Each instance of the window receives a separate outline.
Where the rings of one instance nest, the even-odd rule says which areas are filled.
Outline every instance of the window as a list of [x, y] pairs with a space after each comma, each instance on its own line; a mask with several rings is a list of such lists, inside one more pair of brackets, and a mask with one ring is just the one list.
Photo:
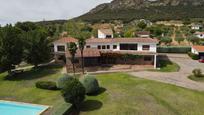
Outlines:
[[112, 35], [106, 35], [106, 38], [112, 38]]
[[143, 45], [142, 48], [142, 50], [150, 50], [150, 46], [148, 45]]
[[144, 59], [144, 61], [152, 61], [152, 57], [150, 56], [145, 56]]
[[107, 49], [110, 49], [110, 45], [107, 45]]
[[57, 46], [57, 51], [59, 51], [64, 52], [65, 50], [65, 46], [64, 46], [60, 45], [62, 46]]
[[104, 45], [103, 44], [102, 49], [106, 49], [106, 46]]
[[120, 44], [120, 50], [137, 50], [137, 44]]
[[113, 49], [117, 49], [117, 45], [113, 45]]
[[101, 47], [102, 46], [98, 45], [98, 49], [101, 49]]
[[89, 45], [87, 45], [86, 48], [91, 48], [91, 46]]

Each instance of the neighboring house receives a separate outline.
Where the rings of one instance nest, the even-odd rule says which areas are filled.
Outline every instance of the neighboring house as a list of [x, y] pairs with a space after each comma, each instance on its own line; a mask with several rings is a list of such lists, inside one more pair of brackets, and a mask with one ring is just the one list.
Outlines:
[[191, 27], [191, 29], [195, 30], [199, 30], [203, 28], [203, 25], [201, 24], [192, 24]]
[[138, 37], [145, 38], [149, 38], [150, 36], [150, 32], [146, 31], [138, 31], [140, 32], [136, 32], [136, 34]]
[[197, 32], [196, 31], [195, 36], [201, 39], [204, 39], [204, 32]]
[[98, 32], [98, 38], [113, 38], [113, 33], [112, 29], [99, 29]]
[[191, 52], [194, 54], [195, 54], [199, 55], [199, 59], [204, 59], [204, 46], [192, 46]]
[[[148, 65], [152, 65], [152, 67], [156, 68], [157, 60], [157, 45], [158, 41], [156, 39], [146, 38], [119, 38], [107, 39], [91, 38], [86, 40], [86, 44], [85, 48], [84, 53], [85, 66], [94, 66], [106, 64], [129, 64]], [[54, 42], [55, 53], [55, 57], [56, 61], [60, 61], [59, 60], [64, 58], [65, 57], [61, 58], [62, 54], [64, 57], [66, 54], [66, 62], [68, 66], [66, 66], [71, 68], [70, 54], [66, 49], [66, 44], [70, 43], [71, 42], [77, 42], [77, 40], [73, 38], [63, 38]], [[80, 61], [80, 51], [78, 50], [76, 54], [76, 66], [80, 67], [81, 62]], [[137, 58], [124, 60], [122, 57], [127, 54], [138, 56]]]

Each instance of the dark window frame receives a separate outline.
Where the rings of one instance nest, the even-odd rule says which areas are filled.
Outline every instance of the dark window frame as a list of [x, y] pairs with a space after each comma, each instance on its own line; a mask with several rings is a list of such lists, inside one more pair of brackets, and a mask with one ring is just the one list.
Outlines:
[[117, 49], [119, 47], [117, 45], [113, 45], [113, 49]]
[[102, 45], [102, 49], [106, 49], [106, 45]]
[[91, 46], [89, 45], [87, 45], [86, 48], [91, 48]]
[[110, 45], [107, 45], [106, 48], [109, 49], [110, 49]]
[[147, 51], [151, 50], [150, 49], [150, 45], [142, 45], [142, 50]]
[[60, 52], [65, 52], [65, 46], [63, 45], [58, 45], [57, 47], [57, 51]]
[[138, 49], [138, 44], [131, 44], [125, 43], [121, 43], [120, 46], [120, 50], [133, 50], [137, 51]]

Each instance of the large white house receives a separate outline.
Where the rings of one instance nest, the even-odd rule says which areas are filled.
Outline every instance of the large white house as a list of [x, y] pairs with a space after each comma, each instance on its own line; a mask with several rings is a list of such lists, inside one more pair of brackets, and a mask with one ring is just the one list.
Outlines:
[[[146, 65], [150, 65], [155, 68], [156, 68], [157, 62], [157, 43], [158, 43], [157, 39], [147, 38], [110, 38], [104, 37], [106, 38], [91, 38], [86, 40], [86, 44], [84, 52], [84, 60], [85, 66], [91, 66], [107, 64], [131, 64]], [[70, 60], [69, 60], [71, 56], [68, 51], [67, 48], [67, 44], [74, 42], [77, 44], [78, 40], [74, 38], [70, 38], [66, 37], [68, 38], [62, 38], [54, 42], [54, 52], [56, 61], [63, 61], [67, 63], [68, 65], [70, 64]], [[80, 58], [81, 56], [79, 49], [76, 54], [76, 58]], [[130, 56], [135, 58], [125, 59], [124, 61], [123, 57], [126, 55]], [[76, 62], [80, 63], [80, 59]], [[100, 37], [100, 33], [99, 31], [99, 35]]]

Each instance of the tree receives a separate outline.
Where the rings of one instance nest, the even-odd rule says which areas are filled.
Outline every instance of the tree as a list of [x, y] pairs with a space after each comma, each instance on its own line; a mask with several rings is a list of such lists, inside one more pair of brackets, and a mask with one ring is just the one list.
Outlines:
[[187, 38], [188, 41], [193, 43], [194, 44], [199, 44], [200, 43], [200, 39], [199, 38], [194, 36], [191, 36]]
[[79, 38], [78, 41], [79, 47], [81, 54], [81, 58], [82, 66], [81, 64], [82, 70], [83, 75], [84, 73], [84, 54], [83, 56], [84, 52], [84, 48], [86, 44], [86, 39], [82, 38]]
[[20, 29], [25, 32], [31, 31], [37, 29], [37, 25], [35, 23], [29, 22], [18, 22], [15, 24], [15, 28], [16, 27]]
[[89, 39], [91, 35], [90, 34], [89, 32], [81, 32], [76, 35], [75, 36], [78, 40], [79, 49], [81, 54], [81, 58], [82, 66], [81, 64], [82, 70], [83, 75], [84, 73], [84, 57], [83, 53], [84, 55], [84, 50], [86, 43], [86, 39]]
[[141, 21], [136, 25], [143, 30], [144, 29], [148, 26], [147, 25], [144, 21]]
[[72, 42], [68, 44], [68, 50], [71, 56], [71, 62], [73, 67], [73, 71], [75, 75], [75, 55], [77, 51], [78, 48], [77, 47], [76, 43]]
[[80, 106], [80, 104], [84, 101], [85, 97], [86, 91], [83, 85], [76, 79], [72, 79], [68, 81], [67, 81], [61, 92], [63, 97], [64, 97], [64, 99], [67, 103], [71, 103], [75, 109], [76, 108], [78, 110]]
[[173, 40], [169, 37], [162, 37], [160, 40], [160, 42], [165, 43], [165, 45], [167, 45], [171, 43], [172, 41]]
[[0, 68], [1, 68], [5, 71], [9, 71], [10, 74], [11, 70], [11, 69], [15, 68], [15, 65], [17, 65], [22, 61], [23, 53], [23, 43], [21, 38], [20, 37], [21, 32], [18, 28], [14, 27], [11, 26], [13, 25], [6, 25], [6, 26], [1, 28], [0, 31]]
[[27, 32], [24, 33], [23, 36], [26, 41], [25, 46], [25, 59], [28, 63], [32, 64], [36, 67], [38, 67], [39, 64], [49, 62], [50, 60], [51, 54], [50, 56], [51, 52], [50, 47], [50, 42], [47, 36], [47, 32], [42, 28], [41, 28], [39, 29], [38, 29]]
[[180, 44], [183, 40], [184, 42], [184, 38], [182, 37], [176, 37], [175, 40]]

